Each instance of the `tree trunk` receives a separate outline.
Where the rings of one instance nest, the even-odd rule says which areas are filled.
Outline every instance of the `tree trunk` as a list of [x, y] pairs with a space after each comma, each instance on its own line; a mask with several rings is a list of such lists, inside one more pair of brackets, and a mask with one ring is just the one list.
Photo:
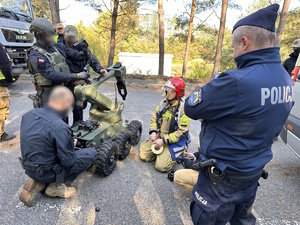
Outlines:
[[[49, 1], [49, 5], [51, 13], [52, 21], [54, 25], [55, 23], [55, 25], [60, 22], [59, 15], [59, 10], [57, 10], [56, 5], [56, 4], [55, 0], [50, 0]], [[59, 0], [56, 0], [57, 1]]]
[[280, 44], [283, 34], [285, 23], [288, 15], [288, 11], [290, 3], [290, 0], [284, 0], [283, 6], [282, 8], [282, 12], [280, 14], [280, 19], [278, 27], [276, 32], [277, 34], [276, 42], [276, 46], [280, 46]]
[[158, 75], [161, 75], [161, 77], [164, 73], [164, 19], [163, 4], [163, 0], [158, 0], [158, 8], [159, 26], [159, 64]]
[[214, 63], [213, 73], [212, 71], [211, 79], [213, 79], [216, 73], [217, 74], [219, 72], [221, 56], [223, 39], [224, 39], [224, 35], [226, 19], [226, 16], [228, 4], [228, 0], [223, 0], [222, 3], [222, 9], [220, 22], [220, 26], [219, 30], [217, 46], [216, 51]]
[[114, 0], [114, 6], [112, 14], [112, 19], [111, 32], [110, 49], [108, 61], [108, 66], [109, 66], [113, 65], [115, 50], [115, 43], [116, 27], [118, 11], [119, 0]]
[[182, 72], [182, 77], [184, 78], [186, 75], [187, 66], [189, 51], [191, 41], [192, 33], [193, 24], [194, 14], [195, 10], [196, 0], [192, 0], [192, 5], [190, 17], [189, 27], [188, 31], [188, 35], [187, 39], [185, 52], [183, 65]]
[[58, 21], [60, 22], [61, 21], [60, 18], [60, 7], [59, 2], [60, 4], [59, 0], [55, 0], [56, 11], [58, 16]]

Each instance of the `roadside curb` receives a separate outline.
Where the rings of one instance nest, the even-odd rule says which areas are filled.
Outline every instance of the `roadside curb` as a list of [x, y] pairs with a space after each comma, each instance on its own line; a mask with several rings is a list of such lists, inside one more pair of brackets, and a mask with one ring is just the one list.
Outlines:
[[[141, 89], [147, 89], [154, 90], [158, 91], [161, 90], [166, 81], [162, 80], [149, 80], [137, 79], [129, 78], [125, 76], [126, 85], [129, 87]], [[196, 83], [186, 82], [186, 90], [187, 94], [188, 94], [197, 88], [201, 87], [205, 84], [201, 83]], [[22, 74], [19, 79], [20, 80], [30, 80], [31, 82], [32, 78], [31, 75], [27, 74]], [[116, 81], [112, 79], [107, 81], [102, 85], [105, 86], [114, 86], [115, 82]]]

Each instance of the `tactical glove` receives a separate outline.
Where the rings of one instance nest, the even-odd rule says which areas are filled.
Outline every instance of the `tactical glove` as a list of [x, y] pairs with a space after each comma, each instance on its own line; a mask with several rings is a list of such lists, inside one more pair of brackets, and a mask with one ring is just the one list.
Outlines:
[[84, 72], [76, 73], [78, 74], [73, 74], [73, 80], [87, 80], [89, 77], [88, 73], [83, 71]]

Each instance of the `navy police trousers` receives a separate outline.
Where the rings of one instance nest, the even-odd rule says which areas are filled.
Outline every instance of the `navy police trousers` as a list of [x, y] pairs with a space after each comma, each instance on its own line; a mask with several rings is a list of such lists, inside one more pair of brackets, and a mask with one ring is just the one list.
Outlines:
[[193, 190], [193, 199], [190, 207], [190, 211], [194, 225], [225, 225], [228, 221], [232, 225], [255, 225], [256, 219], [251, 212], [251, 208], [254, 202], [258, 186], [258, 181], [260, 176], [250, 179], [244, 180], [230, 179], [226, 178], [217, 184], [213, 184], [210, 180], [208, 172], [207, 170], [199, 172], [198, 180]]
[[[82, 148], [84, 149], [77, 150], [75, 151], [76, 157], [76, 159], [73, 165], [69, 167], [65, 168], [64, 182], [68, 181], [72, 181], [80, 174], [86, 170], [93, 165], [95, 161], [97, 156], [97, 151], [93, 148]], [[56, 178], [56, 176], [54, 172], [53, 171], [45, 172], [42, 174], [37, 173], [36, 171], [26, 170], [26, 174], [31, 178], [39, 181], [45, 183], [51, 183], [55, 182]]]

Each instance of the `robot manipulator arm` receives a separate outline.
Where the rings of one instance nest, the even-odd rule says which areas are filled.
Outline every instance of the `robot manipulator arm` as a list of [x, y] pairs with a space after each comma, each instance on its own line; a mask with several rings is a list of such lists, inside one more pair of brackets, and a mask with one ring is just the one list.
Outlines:
[[108, 73], [109, 72], [113, 70], [115, 72], [115, 76], [117, 80], [117, 84], [118, 92], [124, 101], [126, 99], [127, 93], [126, 83], [125, 82], [124, 77], [126, 73], [126, 69], [125, 66], [122, 66], [121, 62], [117, 62], [116, 64], [108, 68], [107, 69]]
[[127, 91], [125, 83], [124, 76], [126, 73], [126, 68], [119, 63], [116, 63], [115, 65], [108, 68], [107, 67], [108, 75], [104, 77], [100, 77], [91, 82], [92, 83], [87, 85], [81, 86], [79, 85], [75, 87], [75, 91], [76, 99], [83, 102], [87, 101], [91, 103], [92, 105], [96, 105], [98, 109], [103, 110], [110, 110], [115, 107], [115, 102], [104, 95], [98, 91], [98, 87], [107, 80], [114, 76], [117, 80], [117, 83], [118, 91], [122, 98], [125, 100], [127, 95]]

